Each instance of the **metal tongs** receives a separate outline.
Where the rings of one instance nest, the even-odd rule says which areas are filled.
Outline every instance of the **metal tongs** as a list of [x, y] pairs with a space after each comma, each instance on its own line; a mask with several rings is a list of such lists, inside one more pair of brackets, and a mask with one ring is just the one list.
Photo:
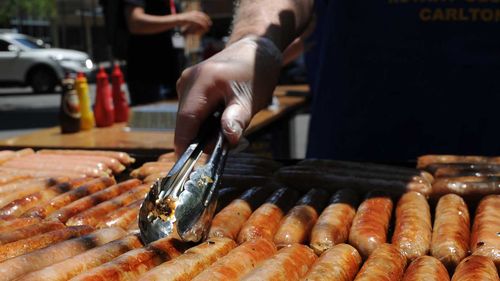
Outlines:
[[[184, 241], [198, 242], [206, 237], [216, 206], [219, 179], [223, 171], [228, 152], [228, 146], [220, 127], [220, 118], [221, 112], [217, 112], [205, 124], [197, 138], [193, 141], [170, 171], [165, 178], [159, 179], [152, 187], [141, 207], [139, 215], [139, 226], [142, 239], [146, 244], [176, 233]], [[195, 167], [204, 149], [212, 138], [213, 134], [217, 133], [215, 148], [208, 161], [203, 165]]]

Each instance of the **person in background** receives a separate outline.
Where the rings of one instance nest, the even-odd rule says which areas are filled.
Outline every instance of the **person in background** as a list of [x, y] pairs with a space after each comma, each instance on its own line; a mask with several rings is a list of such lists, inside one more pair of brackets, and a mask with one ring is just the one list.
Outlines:
[[183, 33], [204, 33], [208, 31], [212, 23], [209, 17], [204, 12], [194, 11], [176, 14], [174, 0], [123, 0], [123, 8], [129, 33], [126, 58], [127, 62], [127, 81], [132, 105], [151, 103], [175, 95], [175, 84], [180, 71], [176, 54], [172, 44], [172, 31], [176, 28], [180, 28]]
[[[500, 130], [496, 129], [498, 122], [497, 107], [500, 102], [500, 39], [496, 35], [500, 29], [500, 18], [493, 16], [499, 3], [471, 1], [454, 2], [381, 0], [365, 1], [337, 0], [240, 0], [238, 6], [230, 39], [225, 49], [209, 59], [184, 71], [177, 85], [180, 100], [175, 137], [176, 152], [181, 153], [195, 136], [204, 120], [221, 105], [226, 106], [222, 116], [221, 125], [229, 142], [233, 145], [237, 143], [254, 114], [267, 105], [275, 87], [283, 58], [282, 52], [303, 33], [315, 12], [317, 30], [312, 84], [313, 95], [307, 157], [365, 161], [408, 161], [424, 153], [500, 155]], [[250, 84], [253, 91], [235, 92], [230, 86], [234, 81]]]

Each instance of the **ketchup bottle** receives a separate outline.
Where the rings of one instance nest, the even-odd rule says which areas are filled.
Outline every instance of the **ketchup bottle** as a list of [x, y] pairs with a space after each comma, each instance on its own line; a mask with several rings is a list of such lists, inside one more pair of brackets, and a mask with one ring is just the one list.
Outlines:
[[65, 134], [68, 133], [74, 133], [80, 131], [80, 121], [81, 115], [80, 111], [79, 100], [75, 88], [75, 81], [69, 76], [63, 80], [62, 84], [63, 92], [61, 98], [61, 102], [59, 116], [60, 121], [61, 133]]
[[107, 74], [102, 66], [101, 66], [98, 73], [96, 77], [97, 82], [96, 91], [96, 98], [94, 107], [94, 111], [95, 119], [97, 127], [104, 127], [111, 126], [114, 122], [114, 112], [112, 96]]
[[115, 122], [127, 122], [129, 115], [129, 108], [128, 103], [126, 99], [124, 89], [123, 91], [124, 83], [124, 77], [118, 63], [115, 63], [113, 71], [111, 76], [112, 84], [112, 88], [114, 108], [115, 118]]

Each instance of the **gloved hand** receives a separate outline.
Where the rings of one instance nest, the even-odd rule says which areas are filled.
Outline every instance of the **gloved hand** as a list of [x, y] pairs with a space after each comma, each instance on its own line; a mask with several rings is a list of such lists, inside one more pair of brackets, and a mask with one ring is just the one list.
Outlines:
[[176, 84], [179, 97], [179, 106], [175, 134], [175, 148], [178, 155], [182, 154], [186, 147], [196, 136], [201, 125], [205, 119], [222, 105], [225, 106], [221, 121], [221, 126], [230, 145], [236, 145], [254, 114], [268, 105], [272, 97], [273, 91], [278, 79], [282, 58], [281, 52], [271, 40], [262, 37], [248, 36], [230, 45], [220, 52], [207, 60], [185, 70]]

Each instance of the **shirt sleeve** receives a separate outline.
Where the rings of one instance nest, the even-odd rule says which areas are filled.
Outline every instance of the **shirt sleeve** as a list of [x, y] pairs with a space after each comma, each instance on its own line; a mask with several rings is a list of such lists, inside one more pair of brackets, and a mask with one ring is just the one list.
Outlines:
[[145, 5], [145, 0], [124, 0], [125, 7], [126, 6], [136, 6], [143, 7], [144, 9]]

